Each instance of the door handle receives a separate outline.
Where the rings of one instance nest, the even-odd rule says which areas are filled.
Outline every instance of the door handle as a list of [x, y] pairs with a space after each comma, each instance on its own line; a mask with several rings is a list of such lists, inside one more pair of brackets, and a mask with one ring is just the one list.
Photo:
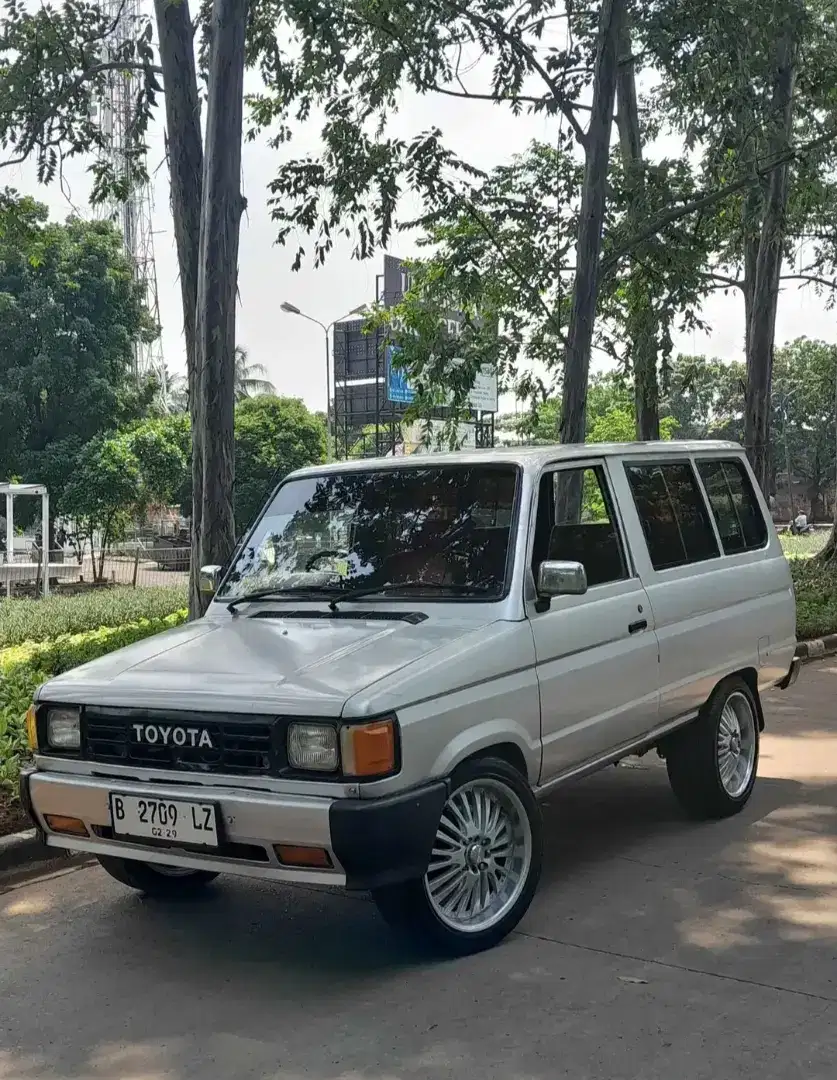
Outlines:
[[647, 629], [648, 624], [646, 619], [642, 619], [630, 624], [628, 628], [631, 635]]

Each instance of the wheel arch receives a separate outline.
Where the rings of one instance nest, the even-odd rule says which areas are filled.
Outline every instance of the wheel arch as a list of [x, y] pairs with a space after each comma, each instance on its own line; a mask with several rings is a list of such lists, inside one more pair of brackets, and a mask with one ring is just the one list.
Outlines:
[[493, 744], [477, 751], [460, 761], [457, 767], [467, 762], [493, 757], [501, 759], [519, 772], [525, 779], [529, 780], [529, 772], [524, 754], [517, 744], [510, 742], [503, 742]]
[[760, 733], [765, 730], [765, 719], [758, 684], [758, 671], [753, 667], [747, 667], [731, 674], [734, 676], [738, 676], [746, 683], [752, 694], [756, 705], [758, 725]]
[[489, 721], [459, 735], [446, 745], [435, 761], [432, 776], [448, 776], [465, 762], [482, 757], [495, 756], [505, 761], [520, 772], [531, 787], [537, 780], [540, 769], [540, 749], [529, 746], [524, 731], [501, 721]]

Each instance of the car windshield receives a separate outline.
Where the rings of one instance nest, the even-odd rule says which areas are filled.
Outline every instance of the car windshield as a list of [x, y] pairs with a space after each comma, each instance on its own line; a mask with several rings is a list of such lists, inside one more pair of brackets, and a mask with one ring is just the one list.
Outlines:
[[[415, 597], [422, 582], [428, 584], [428, 598], [469, 600], [469, 591], [483, 599], [499, 598], [505, 593], [512, 520], [517, 490], [517, 470], [513, 465], [429, 466], [350, 471], [294, 479], [281, 486], [241, 549], [217, 597], [225, 602], [258, 590], [272, 589], [337, 595], [344, 590], [387, 585], [389, 598], [398, 593], [394, 586], [403, 583], [405, 596]], [[444, 585], [452, 586], [447, 596]]]

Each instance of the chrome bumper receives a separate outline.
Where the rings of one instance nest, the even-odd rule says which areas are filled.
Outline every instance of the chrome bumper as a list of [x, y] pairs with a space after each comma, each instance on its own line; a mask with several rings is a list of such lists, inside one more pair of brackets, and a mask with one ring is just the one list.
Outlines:
[[[141, 783], [115, 779], [107, 780], [70, 774], [30, 771], [21, 780], [22, 799], [49, 846], [72, 850], [280, 881], [338, 885], [346, 885], [346, 874], [331, 844], [330, 811], [335, 800], [319, 797], [274, 794], [202, 785], [198, 790], [181, 784]], [[221, 851], [198, 851], [113, 838], [108, 794], [114, 792], [184, 800], [194, 798], [219, 805], [224, 841]], [[288, 868], [279, 862], [273, 846], [280, 843], [326, 849], [330, 856], [334, 870]], [[55, 833], [48, 827], [44, 816], [48, 814], [79, 818], [90, 833], [86, 838]]]

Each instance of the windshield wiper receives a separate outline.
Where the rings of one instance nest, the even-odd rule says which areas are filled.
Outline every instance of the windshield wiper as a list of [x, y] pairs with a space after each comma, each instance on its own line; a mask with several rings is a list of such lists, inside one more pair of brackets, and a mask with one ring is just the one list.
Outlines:
[[329, 609], [336, 612], [338, 604], [348, 600], [360, 599], [364, 597], [400, 591], [421, 589], [450, 592], [458, 594], [471, 594], [489, 591], [485, 585], [466, 585], [416, 581], [403, 581], [405, 582], [383, 584], [375, 586], [359, 586], [341, 591], [328, 602]]
[[226, 605], [228, 612], [235, 613], [236, 606], [242, 603], [251, 601], [281, 597], [285, 595], [314, 594], [323, 594], [332, 595], [336, 587], [324, 586], [300, 585], [298, 586], [266, 588], [252, 591], [234, 598]]

